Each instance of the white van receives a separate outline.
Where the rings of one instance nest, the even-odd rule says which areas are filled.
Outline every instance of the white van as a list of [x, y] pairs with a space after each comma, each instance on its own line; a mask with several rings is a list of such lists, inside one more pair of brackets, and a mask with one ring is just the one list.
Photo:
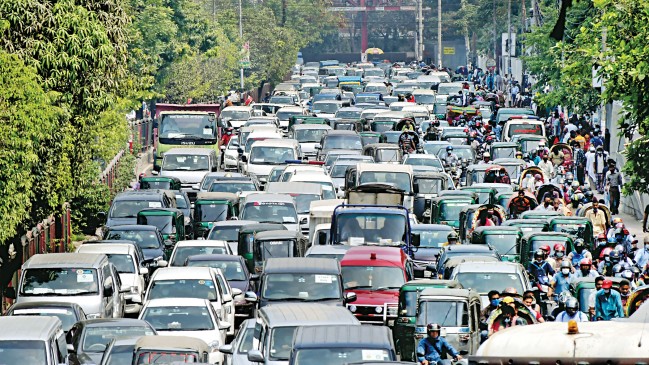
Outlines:
[[514, 135], [535, 135], [545, 137], [547, 138], [544, 121], [534, 118], [536, 117], [529, 118], [522, 116], [507, 120], [503, 128], [502, 135], [502, 140], [508, 142], [511, 140]]
[[46, 316], [9, 316], [0, 318], [0, 327], [2, 331], [0, 335], [0, 360], [1, 364], [48, 365], [61, 365], [69, 363], [65, 336], [60, 319]]
[[244, 171], [248, 174], [256, 176], [258, 180], [261, 184], [265, 184], [271, 171], [275, 166], [285, 164], [291, 160], [301, 160], [303, 156], [299, 143], [293, 139], [268, 139], [260, 141], [255, 141], [251, 146], [249, 156], [242, 156], [242, 161], [246, 163]]

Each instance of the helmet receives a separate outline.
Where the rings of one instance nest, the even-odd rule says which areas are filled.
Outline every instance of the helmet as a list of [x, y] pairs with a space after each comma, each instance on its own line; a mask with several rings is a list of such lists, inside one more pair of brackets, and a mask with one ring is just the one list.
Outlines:
[[624, 247], [621, 245], [616, 245], [614, 248], [614, 250], [620, 252], [620, 253], [625, 251]]
[[486, 139], [487, 142], [491, 142], [493, 139], [493, 137], [491, 136], [487, 136]]
[[439, 332], [441, 331], [441, 327], [439, 324], [435, 323], [429, 323], [427, 326], [427, 332], [435, 331]]
[[544, 251], [544, 252], [547, 256], [551, 251], [550, 246], [548, 245], [543, 245], [538, 248], [543, 251]]
[[620, 252], [616, 250], [612, 250], [609, 255], [611, 262], [619, 262], [621, 258], [621, 254]]
[[503, 293], [506, 294], [518, 294], [516, 289], [513, 287], [508, 287], [504, 289]]
[[584, 198], [589, 201], [592, 201], [593, 197], [593, 192], [589, 190], [585, 192], [584, 193]]
[[618, 263], [613, 266], [613, 270], [612, 268], [614, 274], [618, 274], [622, 272], [624, 269], [624, 267], [620, 264]]
[[[576, 188], [578, 188], [580, 186], [579, 182], [575, 180], [575, 182], [574, 180], [571, 184], [571, 187]], [[567, 180], [567, 177], [566, 178]]]
[[565, 251], [565, 248], [563, 244], [559, 243], [558, 243], [556, 244], [555, 244], [553, 248], [555, 252], [558, 251]]
[[572, 172], [568, 172], [567, 174], [566, 172], [565, 179], [568, 180], [573, 180], [574, 178]]
[[558, 299], [560, 304], [561, 303], [564, 304], [565, 307], [566, 302], [571, 298], [573, 298], [570, 293], [569, 291], [564, 291], [560, 294]]
[[615, 217], [614, 219], [613, 217], [612, 223], [615, 224], [622, 223], [623, 221], [622, 222], [622, 218], [618, 217]]
[[450, 146], [450, 145], [446, 147], [447, 152], [448, 151], [452, 151], [453, 150], [453, 146]]
[[613, 245], [617, 243], [617, 240], [612, 236], [613, 237], [609, 237], [608, 236], [607, 241], [609, 244], [613, 244]]
[[569, 297], [566, 301], [565, 304], [565, 308], [567, 309], [571, 309], [576, 311], [578, 308], [578, 301], [577, 299], [573, 297]]
[[515, 154], [515, 156], [522, 156], [522, 152], [521, 151], [517, 151]]
[[458, 236], [456, 232], [455, 231], [451, 231], [447, 236], [447, 240], [450, 241], [451, 239], [458, 240]]
[[601, 233], [597, 236], [597, 240], [607, 240], [607, 238], [606, 234], [602, 233]]
[[609, 256], [613, 249], [609, 247], [605, 247], [600, 253], [600, 259], [604, 259], [605, 256]]
[[592, 265], [592, 261], [588, 258], [585, 258], [580, 261], [580, 266], [585, 265], [591, 266]]
[[630, 269], [626, 269], [621, 273], [621, 277], [622, 277], [628, 280], [632, 280], [634, 276], [634, 274]]
[[577, 247], [579, 246], [584, 247], [585, 245], [585, 243], [583, 239], [579, 238], [575, 240], [574, 246]]
[[542, 250], [538, 249], [540, 250], [535, 251], [534, 256], [535, 261], [537, 259], [543, 260], [544, 256], [545, 258], [545, 254]]
[[561, 262], [560, 267], [561, 269], [566, 268], [571, 268], [571, 263], [569, 261], [565, 260]]
[[490, 157], [490, 154], [488, 152], [484, 152], [486, 153], [483, 153], [483, 158], [486, 157]]

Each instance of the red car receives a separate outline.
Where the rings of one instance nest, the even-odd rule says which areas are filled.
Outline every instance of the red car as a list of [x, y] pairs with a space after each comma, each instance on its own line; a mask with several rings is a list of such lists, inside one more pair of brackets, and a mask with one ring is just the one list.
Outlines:
[[348, 309], [363, 323], [380, 324], [392, 326], [397, 316], [399, 289], [405, 282], [414, 279], [414, 266], [412, 260], [399, 248], [393, 247], [360, 246], [350, 248], [340, 262], [345, 293], [355, 293], [357, 297], [355, 302], [347, 304]]

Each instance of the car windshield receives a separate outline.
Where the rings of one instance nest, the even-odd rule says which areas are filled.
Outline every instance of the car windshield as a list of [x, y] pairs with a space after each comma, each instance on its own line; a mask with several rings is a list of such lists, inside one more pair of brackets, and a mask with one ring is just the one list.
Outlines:
[[279, 300], [303, 301], [308, 302], [326, 300], [339, 300], [342, 296], [339, 280], [337, 275], [304, 273], [297, 274], [285, 273], [278, 273], [276, 274], [265, 274], [263, 280], [262, 293], [262, 297], [270, 301]]
[[366, 136], [361, 136], [363, 146], [364, 145], [375, 143], [379, 143], [380, 139], [380, 136], [378, 135], [364, 135]]
[[501, 292], [510, 287], [515, 288], [517, 293], [523, 293], [524, 291], [521, 279], [518, 275], [507, 273], [492, 273], [467, 272], [463, 273], [458, 273], [455, 279], [461, 284], [463, 288], [472, 289], [476, 290], [478, 293], [483, 294], [487, 293], [491, 290], [497, 290]]
[[362, 150], [362, 142], [359, 135], [342, 135], [334, 136], [330, 135], [325, 138], [322, 148], [328, 150], [335, 149]]
[[196, 267], [208, 267], [221, 269], [223, 273], [228, 281], [243, 281], [248, 280], [246, 275], [240, 262], [238, 261], [230, 261], [208, 260], [193, 260], [190, 258], [187, 263], [187, 266]]
[[110, 212], [109, 216], [112, 218], [136, 218], [138, 212], [144, 209], [149, 208], [162, 208], [162, 204], [159, 200], [154, 201], [134, 200], [118, 200], [113, 202]]
[[269, 102], [273, 104], [292, 105], [294, 104], [294, 100], [293, 97], [289, 96], [274, 96], [270, 98]]
[[216, 192], [237, 193], [242, 192], [257, 191], [255, 184], [252, 182], [246, 182], [224, 181], [220, 181], [218, 182], [214, 182], [210, 187], [209, 192]]
[[441, 83], [438, 86], [438, 94], [443, 95], [454, 95], [458, 94], [458, 92], [462, 90], [462, 85], [455, 84], [451, 84]]
[[249, 111], [243, 110], [228, 110], [226, 109], [221, 112], [220, 116], [223, 121], [238, 120], [247, 120], [251, 117], [251, 113]]
[[186, 260], [189, 256], [205, 254], [228, 254], [226, 247], [214, 246], [180, 246], [175, 248], [175, 250], [170, 266], [183, 266]]
[[277, 327], [271, 330], [270, 347], [270, 356], [269, 356], [271, 360], [283, 360], [288, 361], [292, 348], [294, 333], [297, 327]]
[[508, 137], [512, 137], [513, 135], [528, 134], [543, 136], [543, 132], [541, 124], [537, 124], [517, 123], [511, 123], [509, 127]]
[[335, 114], [338, 109], [340, 108], [340, 104], [338, 103], [326, 102], [317, 102], [315, 103], [314, 103], [312, 108], [314, 113], [318, 113]]
[[277, 240], [265, 241], [259, 242], [255, 249], [255, 250], [259, 252], [257, 263], [257, 266], [262, 266], [264, 261], [270, 258], [293, 257], [293, 252], [296, 247], [295, 241], [291, 240], [281, 240]]
[[160, 248], [161, 244], [159, 236], [157, 235], [155, 231], [147, 230], [149, 231], [139, 230], [123, 230], [112, 228], [107, 232], [104, 238], [106, 240], [127, 240], [134, 241], [142, 249], [153, 249]]
[[415, 183], [418, 187], [418, 194], [436, 194], [440, 191], [445, 189], [443, 189], [444, 184], [442, 179], [436, 179], [416, 178]]
[[512, 234], [502, 233], [500, 234], [497, 233], [493, 234], [489, 234], [485, 235], [485, 243], [495, 248], [497, 252], [501, 255], [513, 255], [518, 254], [518, 247], [517, 243], [518, 239], [518, 234]]
[[152, 307], [146, 308], [143, 314], [141, 315], [141, 319], [145, 320], [151, 324], [157, 331], [206, 331], [215, 329], [214, 323], [209, 312], [209, 308], [196, 306], [168, 306], [166, 307]]
[[[77, 321], [79, 319], [75, 313], [72, 309], [64, 308], [40, 307], [33, 307], [35, 308], [16, 309], [12, 311], [9, 315], [32, 316], [51, 316], [59, 318], [61, 321], [63, 330], [67, 332]], [[0, 352], [1, 355], [1, 349]]]
[[29, 340], [2, 340], [0, 343], [0, 361], [2, 364], [39, 365], [48, 364], [45, 346], [45, 341]]
[[452, 231], [448, 230], [414, 230], [414, 228], [411, 232], [420, 234], [420, 247], [431, 248], [440, 248], [444, 246], [447, 242], [447, 236]]
[[416, 94], [418, 95], [414, 95], [416, 103], [421, 104], [434, 104], [436, 100], [436, 99], [435, 95], [423, 94]]
[[106, 254], [108, 258], [109, 262], [113, 263], [117, 269], [118, 273], [135, 273], [135, 266], [131, 255], [125, 254]]
[[469, 315], [468, 315], [467, 302], [449, 301], [424, 301], [419, 303], [419, 312], [417, 316], [417, 325], [424, 326], [430, 323], [436, 323], [443, 327], [451, 327], [468, 326]]
[[340, 348], [328, 348], [318, 349], [301, 349], [295, 352], [295, 365], [341, 365], [351, 363], [366, 361], [370, 359], [377, 362], [390, 361], [391, 359], [389, 351], [382, 349]]
[[330, 176], [333, 178], [344, 178], [347, 170], [350, 166], [356, 166], [357, 162], [346, 163], [348, 162], [344, 163], [338, 163], [334, 164], [330, 172]]
[[[453, 152], [459, 159], [473, 161], [474, 157], [472, 150], [470, 147], [466, 148], [462, 148], [454, 144], [454, 148]], [[439, 158], [443, 157], [446, 153], [445, 149], [442, 149], [438, 151], [438, 156]]]
[[295, 152], [293, 148], [282, 147], [262, 146], [252, 146], [250, 153], [249, 162], [252, 164], [286, 164], [286, 160], [292, 160], [296, 159]]
[[[213, 281], [210, 279], [206, 280], [202, 279], [177, 279], [175, 280], [155, 280], [151, 283], [148, 294], [148, 299], [181, 298], [193, 298], [213, 300], [217, 299], [218, 297], [217, 291]], [[158, 329], [151, 321], [150, 323], [157, 329]]]
[[443, 221], [454, 221], [459, 220], [459, 215], [461, 211], [465, 206], [469, 205], [469, 202], [461, 202], [454, 203], [444, 202], [440, 204], [439, 215], [439, 219]]
[[136, 356], [137, 360], [137, 365], [163, 364], [182, 363], [194, 363], [199, 361], [197, 354], [195, 352], [171, 351], [166, 350], [163, 352], [158, 352], [145, 350], [138, 352]]
[[224, 221], [228, 218], [229, 204], [220, 204], [205, 202], [206, 203], [195, 204], [194, 219], [199, 222], [213, 222]]
[[539, 149], [539, 146], [541, 141], [537, 140], [525, 140], [519, 142], [521, 145], [521, 150], [524, 152], [528, 152], [532, 150], [533, 149]]
[[24, 278], [22, 281], [21, 294], [29, 296], [37, 296], [41, 295], [48, 296], [54, 296], [59, 295], [63, 296], [93, 294], [98, 294], [98, 288], [97, 273], [95, 269], [77, 268], [35, 268], [25, 270]]
[[443, 170], [443, 166], [441, 160], [434, 158], [424, 158], [410, 157], [403, 163], [406, 164], [416, 166], [423, 166], [434, 167], [438, 169]]
[[84, 338], [82, 339], [83, 347], [82, 345], [83, 352], [104, 352], [105, 348], [113, 338], [123, 338], [156, 335], [149, 326], [115, 326], [97, 327], [87, 326], [84, 332]]
[[[356, 103], [368, 103], [376, 102], [380, 101], [379, 96], [380, 95], [361, 95], [356, 97]], [[365, 90], [368, 92], [374, 92], [370, 90], [369, 90]]]
[[171, 154], [173, 155], [166, 154], [163, 159], [162, 166], [162, 170], [169, 171], [209, 171], [209, 156], [205, 155], [183, 155]]
[[187, 200], [185, 200], [185, 195], [181, 194], [175, 194], [177, 207], [179, 209], [185, 209], [189, 208], [189, 206], [187, 202]]
[[239, 354], [246, 354], [253, 349], [254, 332], [254, 328], [243, 328], [239, 330], [243, 332], [240, 336], [238, 351]]
[[239, 226], [231, 226], [227, 227], [220, 227], [213, 229], [210, 233], [208, 237], [209, 240], [215, 240], [234, 241], [238, 241], [238, 234], [241, 227]]
[[138, 220], [140, 224], [151, 225], [155, 226], [159, 229], [161, 233], [168, 234], [172, 233], [172, 229], [175, 228], [173, 224], [173, 217], [169, 215], [145, 215], [141, 214]]
[[210, 116], [197, 114], [197, 115], [187, 114], [189, 115], [163, 115], [159, 128], [159, 139], [181, 139], [189, 137], [193, 139], [215, 139], [214, 132], [214, 128], [215, 122], [210, 120]]
[[404, 243], [407, 224], [406, 216], [400, 214], [344, 213], [337, 216], [337, 232], [339, 243], [354, 246], [368, 244], [370, 243], [389, 246], [400, 245]]
[[130, 364], [132, 363], [133, 355], [135, 344], [130, 345], [114, 345], [106, 355], [106, 361], [105, 365], [117, 365]]
[[246, 220], [251, 220], [261, 222], [295, 224], [298, 222], [296, 209], [293, 204], [281, 202], [249, 202], [245, 207], [241, 219]]
[[315, 194], [291, 194], [294, 198], [296, 202], [296, 208], [298, 214], [308, 214], [310, 209], [310, 205], [312, 201], [320, 200], [320, 196]]
[[303, 112], [299, 111], [281, 111], [281, 110], [277, 112], [276, 117], [281, 121], [287, 121], [293, 116], [299, 116], [303, 115]]
[[342, 273], [344, 289], [349, 290], [359, 289], [375, 291], [377, 290], [398, 289], [405, 283], [405, 275], [403, 269], [396, 267], [364, 266], [342, 266]]
[[376, 157], [377, 161], [384, 162], [400, 162], [400, 158], [399, 151], [398, 149], [380, 149], [378, 152]]
[[361, 110], [355, 111], [344, 110], [340, 110], [336, 112], [335, 116], [336, 118], [345, 119], [360, 119], [361, 114]]
[[322, 137], [329, 130], [325, 129], [299, 129], [295, 131], [295, 138], [298, 142], [303, 143], [319, 143]]
[[583, 237], [586, 227], [586, 223], [556, 223], [552, 225], [552, 231], [557, 232], [567, 233], [574, 236]]
[[359, 184], [371, 183], [375, 183], [392, 184], [397, 188], [403, 190], [408, 195], [411, 191], [411, 175], [405, 172], [394, 172], [388, 171], [384, 172], [380, 171], [363, 171], [360, 175]]
[[497, 148], [492, 148], [491, 158], [495, 160], [495, 159], [504, 158], [515, 158], [515, 154], [518, 148], [514, 147], [499, 147]]

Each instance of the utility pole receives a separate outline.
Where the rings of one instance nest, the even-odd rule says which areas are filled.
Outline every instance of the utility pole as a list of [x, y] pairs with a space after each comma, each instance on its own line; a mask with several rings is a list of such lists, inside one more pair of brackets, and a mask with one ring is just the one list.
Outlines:
[[418, 41], [418, 45], [417, 49], [418, 57], [418, 62], [423, 60], [424, 51], [423, 34], [424, 29], [423, 20], [423, 0], [417, 0], [418, 10], [418, 35], [417, 33]]
[[[242, 15], [242, 0], [239, 0], [239, 32], [240, 38], [243, 42], [243, 36]], [[242, 63], [240, 70], [240, 83], [241, 89], [243, 92], [244, 88], [244, 70], [243, 65]]]
[[500, 63], [498, 62], [497, 53], [497, 43], [498, 45], [497, 38], [497, 34], [496, 11], [496, 0], [493, 0], [492, 19], [493, 17], [492, 21], [494, 26], [493, 31], [493, 45], [494, 49], [493, 50], [493, 57], [494, 61], [496, 61], [497, 68], [499, 68]]
[[510, 83], [512, 79], [512, 58], [511, 56], [514, 46], [512, 43], [511, 17], [511, 4], [512, 6], [511, 0], [508, 0], [508, 42], [509, 48], [507, 56], [508, 59], [507, 64], [507, 70], [506, 72], [509, 76]]
[[438, 0], [438, 51], [437, 49], [438, 67], [441, 68], [442, 66], [442, 0]]

